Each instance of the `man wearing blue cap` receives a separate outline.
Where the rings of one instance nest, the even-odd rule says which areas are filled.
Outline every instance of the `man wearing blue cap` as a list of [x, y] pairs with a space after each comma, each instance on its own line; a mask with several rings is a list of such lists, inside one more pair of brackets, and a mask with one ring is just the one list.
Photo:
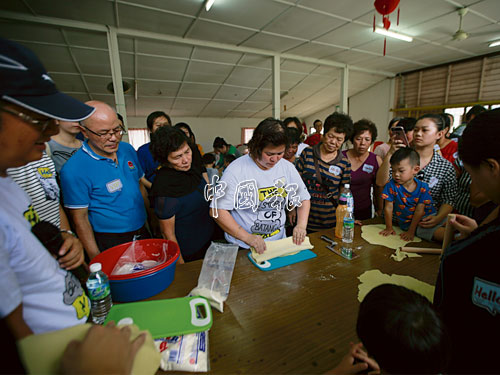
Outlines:
[[0, 285], [0, 315], [17, 339], [33, 333], [40, 333], [68, 327], [86, 321], [89, 315], [89, 302], [78, 280], [69, 272], [60, 268], [59, 264], [32, 233], [31, 229], [39, 220], [38, 216], [25, 192], [7, 175], [7, 168], [18, 167], [41, 158], [47, 141], [58, 132], [58, 126], [55, 120], [70, 121], [80, 121], [91, 115], [94, 109], [58, 91], [54, 83], [38, 59], [31, 51], [20, 45], [0, 38], [0, 202], [0, 277], [2, 281]]

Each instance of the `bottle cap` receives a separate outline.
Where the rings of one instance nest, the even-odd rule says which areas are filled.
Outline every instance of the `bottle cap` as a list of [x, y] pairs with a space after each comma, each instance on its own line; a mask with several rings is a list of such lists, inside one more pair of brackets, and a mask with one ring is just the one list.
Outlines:
[[101, 263], [94, 263], [90, 265], [90, 272], [94, 273], [102, 270], [102, 266]]

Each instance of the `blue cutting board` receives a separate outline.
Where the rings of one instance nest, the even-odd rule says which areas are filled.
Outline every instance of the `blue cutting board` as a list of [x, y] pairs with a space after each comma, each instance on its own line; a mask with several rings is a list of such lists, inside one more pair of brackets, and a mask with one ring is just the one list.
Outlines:
[[250, 250], [247, 255], [250, 261], [259, 269], [263, 271], [269, 271], [283, 267], [317, 257], [315, 253], [310, 250], [303, 250], [296, 254], [280, 257], [274, 258], [264, 262], [261, 264], [256, 263], [251, 254]]

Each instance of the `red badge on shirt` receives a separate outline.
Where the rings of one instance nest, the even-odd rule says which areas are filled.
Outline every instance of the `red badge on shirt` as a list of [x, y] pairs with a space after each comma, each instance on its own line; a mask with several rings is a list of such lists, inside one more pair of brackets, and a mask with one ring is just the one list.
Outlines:
[[135, 168], [134, 164], [130, 161], [128, 161], [128, 165], [131, 170], [134, 170]]

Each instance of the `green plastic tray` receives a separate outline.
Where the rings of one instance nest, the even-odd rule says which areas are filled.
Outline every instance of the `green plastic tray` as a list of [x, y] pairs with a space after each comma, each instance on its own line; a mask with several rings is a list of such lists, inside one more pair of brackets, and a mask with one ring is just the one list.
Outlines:
[[212, 325], [212, 314], [210, 303], [203, 297], [194, 296], [180, 298], [138, 302], [126, 303], [113, 305], [106, 319], [104, 325], [113, 320], [118, 324], [123, 318], [131, 318], [136, 325], [142, 330], [148, 330], [154, 338], [160, 338], [193, 333], [209, 330]]

